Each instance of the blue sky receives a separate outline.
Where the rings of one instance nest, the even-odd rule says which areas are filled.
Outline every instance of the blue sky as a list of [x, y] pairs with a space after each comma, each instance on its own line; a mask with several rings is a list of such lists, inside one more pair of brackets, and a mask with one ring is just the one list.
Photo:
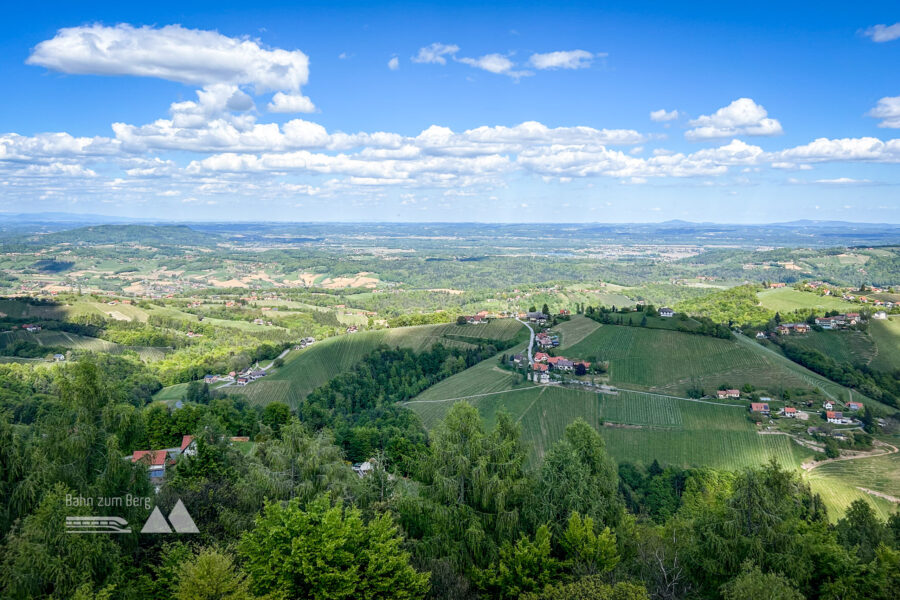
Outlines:
[[803, 218], [900, 223], [900, 80], [900, 10], [895, 2], [843, 3], [762, 3], [732, 8], [720, 3], [463, 3], [267, 3], [259, 8], [225, 2], [128, 6], [84, 2], [10, 7], [0, 28], [0, 65], [5, 81], [0, 120], [0, 212], [70, 211], [189, 220], [658, 221], [676, 218], [698, 221], [769, 222]]

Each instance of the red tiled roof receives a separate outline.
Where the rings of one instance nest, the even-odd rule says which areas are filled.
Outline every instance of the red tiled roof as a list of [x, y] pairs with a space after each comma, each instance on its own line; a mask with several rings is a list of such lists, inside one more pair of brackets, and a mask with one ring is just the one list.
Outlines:
[[797, 409], [793, 407], [785, 407], [785, 409], [784, 409], [786, 414], [792, 413], [796, 413], [797, 411]]
[[751, 412], [760, 412], [767, 411], [769, 408], [767, 403], [751, 403]]
[[140, 450], [134, 452], [132, 459], [132, 463], [143, 462], [151, 466], [164, 466], [166, 462], [167, 454], [166, 450]]
[[826, 417], [830, 419], [831, 418], [835, 418], [835, 412], [831, 411], [827, 411], [826, 413]]
[[193, 440], [195, 438], [191, 435], [184, 435], [182, 439], [181, 445], [180, 448], [181, 452], [185, 452], [184, 451], [190, 444]]
[[548, 366], [547, 364], [539, 363], [534, 363], [531, 368], [535, 371], [546, 371], [548, 370]]

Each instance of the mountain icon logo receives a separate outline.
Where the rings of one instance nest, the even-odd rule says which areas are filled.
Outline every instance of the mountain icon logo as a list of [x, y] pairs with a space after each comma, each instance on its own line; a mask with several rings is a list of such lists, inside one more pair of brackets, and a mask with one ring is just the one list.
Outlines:
[[157, 505], [154, 509], [141, 529], [141, 533], [166, 534], [177, 533], [182, 534], [199, 533], [199, 531], [180, 498], [170, 513], [167, 521]]

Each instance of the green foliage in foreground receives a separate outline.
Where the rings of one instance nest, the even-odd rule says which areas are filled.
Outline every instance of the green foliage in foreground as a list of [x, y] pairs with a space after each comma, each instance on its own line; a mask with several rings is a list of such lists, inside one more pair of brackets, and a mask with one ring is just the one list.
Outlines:
[[287, 504], [267, 503], [253, 529], [242, 538], [240, 549], [255, 591], [262, 594], [272, 593], [276, 597], [321, 599], [352, 598], [405, 600], [423, 598], [428, 589], [428, 574], [418, 572], [409, 565], [409, 554], [403, 551], [398, 530], [386, 514], [365, 523], [360, 510], [352, 507], [331, 506], [330, 497], [322, 496], [302, 507], [296, 498]]

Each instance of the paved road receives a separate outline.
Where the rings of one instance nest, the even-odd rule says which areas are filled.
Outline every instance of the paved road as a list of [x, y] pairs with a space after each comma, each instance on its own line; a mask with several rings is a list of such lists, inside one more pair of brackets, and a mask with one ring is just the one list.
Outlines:
[[535, 333], [532, 327], [526, 322], [516, 317], [516, 320], [523, 324], [529, 329], [530, 333], [530, 338], [527, 350], [528, 358], [529, 365], [533, 364], [533, 359], [532, 350], [534, 343], [535, 337]]

